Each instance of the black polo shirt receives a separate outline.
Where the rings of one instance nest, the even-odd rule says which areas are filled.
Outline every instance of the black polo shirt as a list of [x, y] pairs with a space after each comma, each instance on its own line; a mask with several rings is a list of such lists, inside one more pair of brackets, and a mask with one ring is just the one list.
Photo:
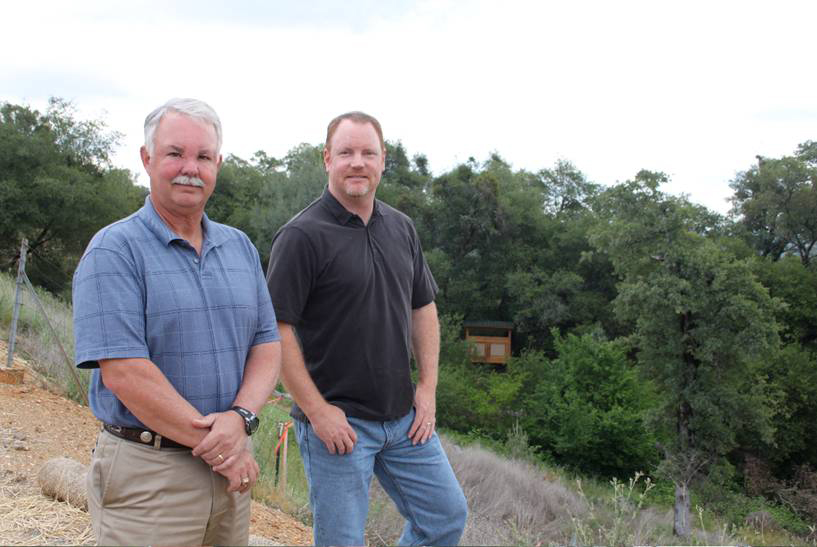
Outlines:
[[[378, 200], [367, 226], [359, 216], [346, 210], [326, 189], [321, 197], [307, 207], [280, 229], [273, 240], [267, 279], [277, 319], [294, 326], [301, 343], [307, 369], [320, 392], [327, 401], [343, 409], [348, 416], [377, 421], [388, 421], [406, 416], [413, 403], [413, 387], [410, 376], [410, 338], [412, 310], [432, 303], [437, 291], [437, 286], [424, 258], [415, 227], [406, 215]], [[291, 416], [304, 421], [306, 415], [294, 404]]]

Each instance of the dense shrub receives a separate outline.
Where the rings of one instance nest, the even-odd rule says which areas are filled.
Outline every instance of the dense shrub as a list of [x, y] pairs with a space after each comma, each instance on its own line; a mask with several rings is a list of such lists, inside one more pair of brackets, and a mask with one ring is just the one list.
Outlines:
[[[656, 462], [655, 439], [644, 426], [643, 415], [650, 402], [649, 388], [638, 377], [623, 351], [614, 343], [586, 334], [581, 336], [569, 335], [565, 338], [556, 340], [557, 359], [548, 364], [540, 354], [530, 353], [523, 358], [528, 361], [540, 361], [542, 376], [531, 395], [524, 402], [524, 416], [522, 423], [532, 443], [553, 454], [554, 460], [562, 465], [602, 476], [628, 477], [641, 470], [650, 469]], [[534, 368], [530, 362], [525, 367]]]

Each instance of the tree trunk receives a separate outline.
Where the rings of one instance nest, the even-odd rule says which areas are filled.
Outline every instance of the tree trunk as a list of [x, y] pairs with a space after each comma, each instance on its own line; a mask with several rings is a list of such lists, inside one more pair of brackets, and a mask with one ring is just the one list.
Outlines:
[[674, 522], [673, 533], [682, 538], [688, 538], [691, 530], [690, 523], [690, 501], [688, 488], [686, 482], [677, 482], [675, 488]]

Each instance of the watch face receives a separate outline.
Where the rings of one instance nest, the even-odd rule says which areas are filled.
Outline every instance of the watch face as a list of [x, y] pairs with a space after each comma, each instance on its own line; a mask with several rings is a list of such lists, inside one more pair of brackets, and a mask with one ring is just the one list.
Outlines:
[[243, 418], [245, 426], [245, 431], [247, 435], [251, 435], [258, 429], [260, 421], [257, 415], [248, 410], [238, 406], [235, 406], [230, 409], [240, 414], [239, 415]]

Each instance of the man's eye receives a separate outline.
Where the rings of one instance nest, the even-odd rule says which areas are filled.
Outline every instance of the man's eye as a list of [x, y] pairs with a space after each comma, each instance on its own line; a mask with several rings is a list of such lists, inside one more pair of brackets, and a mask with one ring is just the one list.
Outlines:
[[210, 156], [206, 155], [201, 155], [200, 154], [199, 159], [205, 160], [209, 160], [210, 158]]

